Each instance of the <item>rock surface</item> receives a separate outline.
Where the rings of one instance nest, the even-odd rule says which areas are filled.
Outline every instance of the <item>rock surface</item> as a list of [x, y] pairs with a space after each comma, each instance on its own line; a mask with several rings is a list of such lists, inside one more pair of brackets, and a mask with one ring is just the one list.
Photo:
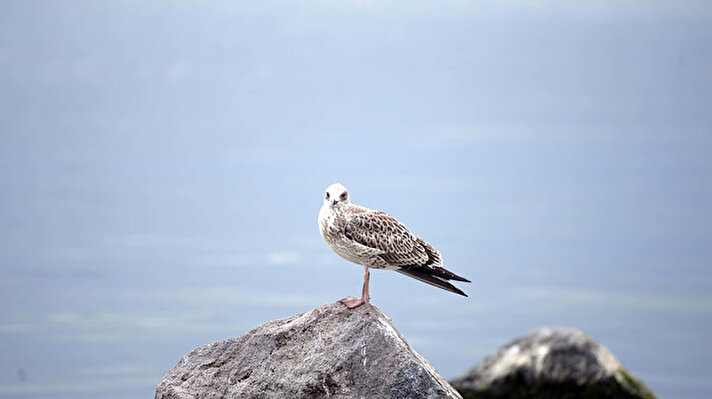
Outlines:
[[269, 322], [241, 336], [200, 347], [187, 354], [162, 380], [157, 388], [155, 399], [216, 398], [460, 398], [459, 394], [433, 368], [429, 363], [412, 349], [384, 315], [374, 306], [367, 304], [352, 310], [337, 302], [319, 307], [307, 313]]
[[545, 398], [549, 399], [564, 398], [606, 398], [627, 399], [640, 398], [651, 399], [656, 398], [644, 385], [623, 368], [619, 361], [604, 347], [577, 329], [569, 328], [542, 328], [525, 335], [509, 343], [491, 355], [469, 372], [450, 383], [458, 389], [465, 399], [476, 398]]

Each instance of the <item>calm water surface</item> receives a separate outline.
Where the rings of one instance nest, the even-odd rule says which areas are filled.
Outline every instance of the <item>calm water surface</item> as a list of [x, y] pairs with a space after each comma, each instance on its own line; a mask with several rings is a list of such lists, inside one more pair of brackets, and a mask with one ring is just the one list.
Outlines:
[[662, 398], [698, 399], [712, 397], [712, 267], [712, 118], [707, 105], [712, 103], [712, 8], [707, 4], [525, 3], [320, 3], [172, 3], [25, 1], [0, 3], [0, 398], [151, 398], [159, 379], [193, 348], [245, 332], [268, 320], [286, 317], [360, 292], [362, 269], [335, 256], [321, 240], [316, 223], [323, 190], [336, 180], [349, 187], [354, 202], [391, 213], [440, 250], [448, 268], [471, 279], [465, 299], [388, 271], [372, 272], [372, 302], [388, 315], [406, 339], [448, 379], [460, 375], [502, 345], [538, 326], [576, 326], [606, 346]]

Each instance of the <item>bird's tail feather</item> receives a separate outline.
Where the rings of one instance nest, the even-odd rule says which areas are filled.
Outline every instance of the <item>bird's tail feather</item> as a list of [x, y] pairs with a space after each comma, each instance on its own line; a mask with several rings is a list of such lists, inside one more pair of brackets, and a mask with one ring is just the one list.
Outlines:
[[431, 270], [434, 270], [430, 274], [434, 275], [434, 276], [448, 280], [452, 280], [464, 282], [471, 282], [471, 281], [452, 272], [442, 267], [437, 267]]
[[446, 279], [469, 282], [468, 280], [456, 275], [453, 273], [441, 268], [418, 267], [410, 266], [397, 269], [398, 272], [439, 288], [467, 297], [465, 293], [447, 281]]

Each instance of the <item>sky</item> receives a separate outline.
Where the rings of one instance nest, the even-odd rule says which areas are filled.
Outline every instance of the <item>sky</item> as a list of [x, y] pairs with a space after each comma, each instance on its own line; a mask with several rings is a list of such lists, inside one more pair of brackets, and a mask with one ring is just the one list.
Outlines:
[[316, 220], [325, 187], [337, 181], [349, 188], [353, 202], [390, 213], [441, 251], [447, 268], [473, 281], [459, 286], [470, 295], [465, 299], [386, 270], [371, 274], [371, 301], [390, 318], [409, 343], [447, 379], [459, 376], [502, 345], [540, 326], [576, 326], [600, 342], [662, 398], [706, 398], [712, 396], [712, 349], [706, 344], [712, 331], [712, 112], [712, 6], [704, 2], [497, 2], [417, 1], [372, 2], [3, 1], [0, 7], [0, 398], [106, 398], [151, 397], [159, 380], [185, 354], [198, 346], [241, 334], [269, 320], [290, 316], [360, 292], [362, 270], [333, 254], [319, 236]]

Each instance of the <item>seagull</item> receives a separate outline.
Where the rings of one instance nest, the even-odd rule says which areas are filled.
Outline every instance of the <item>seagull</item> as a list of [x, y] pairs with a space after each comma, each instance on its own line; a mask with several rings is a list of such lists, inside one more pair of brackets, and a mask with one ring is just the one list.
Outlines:
[[347, 297], [340, 301], [351, 310], [369, 301], [369, 268], [393, 270], [437, 287], [467, 297], [465, 293], [450, 283], [449, 280], [468, 282], [471, 281], [445, 269], [442, 265], [441, 254], [427, 242], [408, 231], [406, 227], [393, 217], [383, 212], [350, 203], [349, 191], [339, 183], [334, 183], [326, 189], [322, 207], [319, 212], [318, 223], [321, 235], [330, 248], [346, 260], [364, 266], [364, 280], [361, 298]]

